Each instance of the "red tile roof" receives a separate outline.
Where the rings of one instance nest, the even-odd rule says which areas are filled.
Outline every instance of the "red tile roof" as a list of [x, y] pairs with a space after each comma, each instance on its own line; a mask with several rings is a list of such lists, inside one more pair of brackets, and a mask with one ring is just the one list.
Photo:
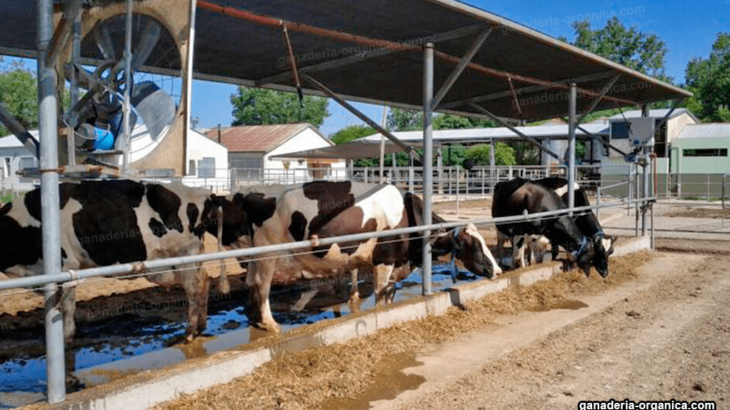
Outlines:
[[[299, 123], [297, 124], [267, 125], [227, 127], [221, 129], [221, 144], [228, 148], [229, 153], [240, 152], [258, 152], [267, 153], [274, 149], [286, 141], [312, 126], [307, 123]], [[206, 131], [206, 136], [213, 140], [218, 141], [218, 132], [217, 127]]]

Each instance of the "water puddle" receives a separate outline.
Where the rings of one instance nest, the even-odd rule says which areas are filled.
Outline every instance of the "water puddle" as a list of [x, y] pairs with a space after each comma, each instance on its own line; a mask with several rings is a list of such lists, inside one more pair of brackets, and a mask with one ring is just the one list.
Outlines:
[[[153, 288], [123, 295], [116, 295], [79, 303], [77, 310], [77, 333], [67, 357], [73, 362], [74, 375], [81, 383], [80, 388], [87, 388], [110, 382], [124, 376], [146, 370], [159, 368], [246, 344], [271, 334], [250, 327], [242, 304], [246, 297], [241, 284], [232, 284], [233, 291], [228, 295], [212, 295], [209, 304], [208, 325], [203, 337], [190, 344], [181, 344], [185, 331], [186, 303], [178, 303], [185, 298], [183, 292], [166, 292]], [[42, 309], [15, 317], [0, 315], [0, 324], [5, 331], [0, 335], [0, 410], [12, 408], [43, 400], [46, 386], [46, 368]], [[284, 333], [300, 326], [351, 314], [353, 308], [347, 304], [350, 285], [343, 280], [341, 286], [324, 286], [272, 287], [272, 310]], [[421, 272], [415, 271], [397, 285], [396, 302], [421, 295]], [[432, 290], [439, 291], [455, 286], [445, 265], [436, 265], [434, 269]], [[365, 311], [375, 308], [375, 299], [372, 293], [372, 283], [361, 281], [358, 286], [362, 300], [356, 311]], [[462, 270], [458, 276], [457, 284], [471, 282], [481, 278]]]
[[326, 401], [319, 406], [323, 410], [337, 410], [341, 409], [356, 410], [366, 410], [371, 407], [370, 403], [381, 400], [391, 400], [397, 397], [401, 392], [418, 388], [426, 380], [423, 376], [417, 375], [408, 375], [403, 372], [406, 369], [423, 365], [423, 363], [416, 361], [414, 353], [395, 356], [391, 356], [384, 359], [378, 364], [375, 380], [361, 395], [355, 398], [333, 398]]
[[534, 311], [539, 312], [545, 312], [555, 310], [577, 310], [589, 307], [586, 303], [576, 300], [563, 300], [557, 302], [551, 303], [548, 305], [542, 305], [532, 310]]

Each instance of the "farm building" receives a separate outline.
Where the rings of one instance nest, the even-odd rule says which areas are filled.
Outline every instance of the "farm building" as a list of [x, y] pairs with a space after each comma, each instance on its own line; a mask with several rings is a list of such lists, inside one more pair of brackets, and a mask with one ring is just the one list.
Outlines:
[[[188, 160], [186, 173], [182, 180], [188, 186], [204, 186], [215, 189], [222, 189], [228, 187], [228, 152], [225, 147], [207, 138], [202, 134], [192, 129], [188, 134], [187, 155]], [[10, 190], [21, 192], [32, 190], [34, 186], [34, 180], [19, 177], [16, 172], [29, 168], [38, 168], [38, 161], [34, 156], [23, 144], [20, 140], [13, 135], [0, 138], [0, 190]], [[145, 132], [144, 125], [135, 129], [132, 136]], [[37, 137], [37, 130], [32, 130], [31, 134]]]
[[228, 149], [228, 156], [230, 167], [236, 170], [240, 178], [249, 181], [254, 181], [265, 176], [267, 181], [280, 177], [282, 182], [288, 182], [288, 172], [303, 178], [305, 173], [312, 178], [326, 177], [332, 170], [345, 170], [345, 162], [338, 159], [314, 159], [310, 160], [277, 158], [278, 156], [309, 149], [313, 149], [334, 146], [332, 142], [311, 125], [304, 123], [294, 124], [250, 126], [241, 126], [210, 130], [205, 134], [210, 138], [219, 142]]
[[713, 174], [730, 172], [730, 158], [727, 153], [730, 148], [730, 124], [724, 123], [712, 123], [710, 124], [690, 124], [685, 126], [671, 145], [671, 173], [694, 174]]
[[[17, 171], [29, 168], [34, 168], [38, 167], [38, 161], [33, 154], [28, 151], [21, 141], [12, 135], [0, 138], [0, 191], [5, 191], [24, 192], [34, 189], [33, 180], [21, 178], [17, 175]], [[31, 131], [31, 134], [37, 137], [37, 131]]]

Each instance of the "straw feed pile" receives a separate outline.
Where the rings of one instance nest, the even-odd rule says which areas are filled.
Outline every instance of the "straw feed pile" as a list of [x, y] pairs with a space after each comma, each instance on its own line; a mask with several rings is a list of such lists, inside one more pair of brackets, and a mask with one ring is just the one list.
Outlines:
[[182, 397], [157, 407], [157, 409], [304, 409], [319, 408], [325, 400], [333, 398], [351, 398], [363, 393], [380, 378], [388, 376], [378, 373], [379, 363], [387, 362], [398, 356], [411, 356], [423, 349], [425, 345], [442, 343], [474, 331], [496, 326], [493, 321], [499, 315], [561, 307], [576, 297], [602, 292], [638, 277], [638, 267], [652, 259], [650, 252], [640, 252], [624, 257], [612, 259], [610, 267], [611, 275], [604, 280], [594, 272], [589, 279], [580, 271], [561, 273], [549, 280], [524, 288], [513, 288], [466, 305], [465, 309], [451, 308], [444, 316], [434, 316], [400, 325], [381, 331], [374, 335], [327, 347], [310, 349], [295, 353], [285, 353], [276, 359], [263, 365], [252, 374], [227, 384]]

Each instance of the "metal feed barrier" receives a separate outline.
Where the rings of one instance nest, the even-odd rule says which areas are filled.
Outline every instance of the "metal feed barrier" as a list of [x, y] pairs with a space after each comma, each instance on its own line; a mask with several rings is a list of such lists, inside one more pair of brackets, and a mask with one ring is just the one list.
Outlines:
[[[311, 241], [296, 242], [206, 254], [154, 260], [93, 268], [69, 272], [65, 272], [13, 279], [0, 282], [0, 290], [37, 287], [42, 286], [45, 292], [54, 291], [65, 283], [92, 278], [113, 276], [133, 273], [137, 274], [157, 270], [154, 274], [159, 273], [159, 269], [164, 269], [176, 266], [233, 258], [245, 258], [280, 252], [301, 250], [312, 247]], [[480, 226], [491, 224], [497, 225], [505, 223], [552, 218], [574, 212], [581, 212], [642, 203], [650, 207], [656, 198], [629, 200], [624, 199], [608, 204], [580, 207], [555, 211], [508, 217], [479, 219], [475, 220], [435, 224], [375, 232], [320, 239], [318, 245], [328, 245], [345, 242], [353, 242], [375, 238], [424, 232], [431, 232], [465, 226], [470, 223]], [[63, 346], [47, 346], [47, 356], [49, 361], [57, 360], [64, 364]], [[423, 294], [431, 294], [431, 283], [430, 277], [423, 277]], [[653, 210], [650, 229], [653, 247], [654, 230]], [[52, 357], [60, 353], [61, 357]], [[53, 386], [58, 389], [63, 386]]]

